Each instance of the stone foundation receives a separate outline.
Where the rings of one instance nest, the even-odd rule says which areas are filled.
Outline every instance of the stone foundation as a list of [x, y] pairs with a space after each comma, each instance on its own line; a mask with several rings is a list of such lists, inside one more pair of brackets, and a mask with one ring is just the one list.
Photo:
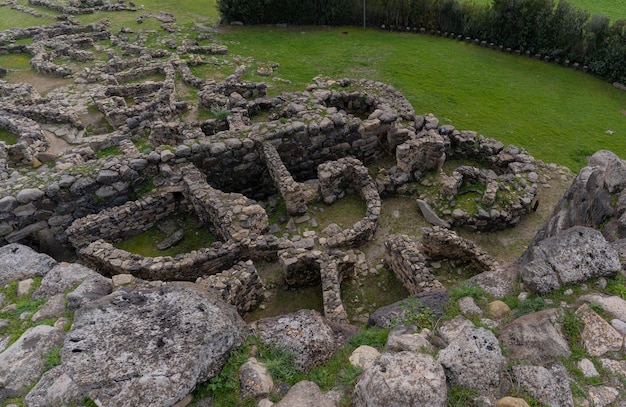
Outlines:
[[463, 238], [459, 236], [452, 230], [436, 226], [422, 229], [422, 244], [424, 252], [427, 256], [433, 259], [453, 259], [469, 265], [478, 273], [492, 270], [499, 266], [496, 260], [484, 250], [471, 241]]
[[445, 289], [441, 283], [432, 275], [426, 264], [426, 258], [419, 244], [406, 235], [390, 235], [385, 241], [385, 260], [398, 279], [411, 295], [416, 295], [422, 292], [438, 289]]
[[348, 245], [357, 247], [371, 239], [378, 226], [381, 203], [380, 196], [375, 184], [365, 168], [359, 160], [348, 157], [341, 159], [321, 164], [318, 168], [319, 191], [324, 201], [330, 204], [347, 193], [358, 193], [364, 200], [366, 204], [366, 211], [365, 216], [351, 227], [338, 233], [333, 233], [328, 236], [326, 246], [335, 247]]
[[252, 261], [239, 262], [229, 269], [208, 277], [201, 277], [196, 280], [196, 283], [209, 289], [217, 291], [224, 301], [235, 306], [240, 314], [244, 314], [257, 308], [257, 307], [264, 298], [264, 288], [262, 282]]

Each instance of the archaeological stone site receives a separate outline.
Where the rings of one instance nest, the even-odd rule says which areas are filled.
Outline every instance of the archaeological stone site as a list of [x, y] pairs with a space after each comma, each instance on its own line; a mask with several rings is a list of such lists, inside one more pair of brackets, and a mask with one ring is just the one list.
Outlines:
[[[470, 129], [459, 129], [427, 112], [416, 112], [404, 95], [392, 86], [364, 78], [314, 77], [309, 85], [295, 92], [272, 94], [280, 63], [256, 64], [232, 54], [211, 25], [178, 26], [176, 16], [123, 1], [6, 1], [0, 7], [35, 16], [54, 12], [57, 23], [0, 30], [0, 56], [26, 56], [33, 81], [23, 80], [0, 63], [0, 135], [8, 135], [0, 144], [0, 406], [320, 406], [626, 406], [626, 161], [606, 149], [593, 154], [579, 173], [536, 159], [520, 146], [508, 145]], [[352, 372], [352, 382], [325, 386], [316, 371], [340, 360], [340, 376]], [[266, 349], [287, 355], [293, 381], [277, 374]], [[219, 399], [227, 372], [235, 377], [232, 402]], [[133, 15], [133, 25], [113, 30], [116, 12]], [[369, 331], [386, 337], [378, 347], [363, 341]], [[226, 75], [200, 76], [201, 67], [228, 69]], [[76, 16], [107, 14], [96, 22], [83, 25]], [[505, 247], [495, 254], [491, 243]], [[514, 241], [524, 247], [507, 248]]]

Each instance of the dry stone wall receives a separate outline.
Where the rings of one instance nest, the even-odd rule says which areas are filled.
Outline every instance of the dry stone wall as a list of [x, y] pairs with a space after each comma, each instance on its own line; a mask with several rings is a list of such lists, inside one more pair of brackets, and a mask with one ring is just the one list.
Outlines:
[[364, 199], [366, 206], [365, 216], [349, 228], [336, 232], [328, 233], [327, 246], [334, 247], [349, 245], [357, 247], [371, 239], [378, 226], [381, 206], [380, 196], [375, 184], [366, 169], [358, 159], [347, 157], [336, 161], [332, 161], [322, 164], [318, 168], [318, 177], [320, 193], [325, 203], [332, 203], [338, 198], [342, 197], [347, 193], [357, 193]]
[[221, 296], [224, 301], [237, 307], [237, 311], [242, 315], [257, 308], [264, 298], [265, 291], [261, 280], [253, 262], [250, 260], [239, 262], [232, 267], [219, 273], [210, 276], [197, 278], [196, 283], [209, 289], [217, 291]]
[[408, 236], [404, 235], [390, 235], [385, 241], [385, 260], [399, 280], [411, 295], [416, 295], [422, 292], [445, 289], [443, 286], [430, 271], [426, 263], [427, 259], [418, 243]]

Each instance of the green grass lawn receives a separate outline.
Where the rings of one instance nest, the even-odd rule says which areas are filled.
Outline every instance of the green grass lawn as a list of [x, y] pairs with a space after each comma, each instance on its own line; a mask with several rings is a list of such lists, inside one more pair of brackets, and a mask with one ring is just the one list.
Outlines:
[[[622, 0], [566, 0], [572, 5], [579, 8], [587, 10], [592, 15], [596, 14], [605, 15], [615, 19], [626, 19], [626, 2]], [[467, 0], [462, 2], [480, 4], [492, 4], [494, 0]], [[554, 0], [557, 5], [559, 0]]]
[[[336, 77], [368, 78], [389, 83], [404, 93], [419, 114], [433, 112], [443, 123], [450, 123], [461, 129], [475, 130], [484, 135], [526, 148], [537, 158], [567, 166], [576, 171], [585, 165], [584, 157], [600, 149], [609, 149], [626, 158], [626, 116], [622, 111], [626, 106], [626, 93], [592, 76], [535, 60], [501, 53], [467, 44], [435, 37], [348, 28], [323, 28], [301, 27], [286, 29], [262, 27], [228, 28], [221, 38], [229, 47], [230, 53], [254, 57], [256, 61], [275, 61], [281, 64], [275, 76], [292, 81], [290, 86], [269, 81], [274, 93], [288, 88], [301, 89], [317, 75]], [[250, 79], [265, 80], [250, 74]]]
[[[247, 79], [268, 82], [271, 96], [283, 91], [303, 90], [315, 76], [367, 78], [389, 83], [405, 94], [418, 114], [433, 113], [444, 123], [450, 123], [461, 129], [470, 129], [504, 142], [524, 147], [537, 158], [567, 166], [577, 172], [585, 163], [585, 156], [601, 149], [609, 149], [626, 158], [626, 94], [606, 83], [589, 75], [531, 59], [505, 54], [456, 41], [428, 36], [383, 32], [352, 27], [317, 28], [313, 27], [221, 27], [217, 40], [229, 46], [229, 55], [224, 58], [228, 63], [218, 66], [203, 66], [193, 69], [197, 75], [218, 80], [232, 72], [241, 59], [233, 62], [235, 55], [251, 58]], [[78, 16], [83, 23], [109, 18], [113, 21], [112, 32], [117, 32], [122, 25], [137, 30], [157, 28], [161, 24], [150, 18], [141, 26], [136, 23], [137, 15], [161, 11], [172, 12], [177, 18], [177, 25], [182, 28], [181, 39], [198, 25], [210, 25], [218, 19], [214, 1], [185, 0], [174, 4], [163, 0], [149, 0], [142, 3], [146, 10]], [[52, 23], [46, 18], [37, 18], [2, 7], [0, 14], [0, 27]], [[278, 62], [280, 66], [272, 78], [255, 76], [256, 63]], [[11, 55], [0, 57], [0, 65], [12, 65], [13, 69], [26, 68], [26, 57]], [[27, 0], [18, 0], [25, 5]]]

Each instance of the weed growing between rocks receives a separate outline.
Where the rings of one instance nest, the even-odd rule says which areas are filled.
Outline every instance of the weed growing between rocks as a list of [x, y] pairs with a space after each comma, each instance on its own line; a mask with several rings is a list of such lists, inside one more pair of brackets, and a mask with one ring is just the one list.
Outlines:
[[61, 353], [62, 347], [58, 346], [51, 349], [48, 353], [45, 358], [45, 362], [43, 372], [44, 373], [53, 368], [61, 364]]
[[471, 405], [474, 399], [478, 396], [478, 392], [474, 389], [466, 388], [458, 385], [448, 386], [448, 400], [447, 405], [450, 407], [464, 406]]
[[392, 318], [391, 324], [392, 328], [398, 325], [413, 326], [417, 327], [417, 331], [421, 331], [422, 329], [426, 328], [432, 331], [436, 321], [435, 319], [435, 315], [430, 309], [425, 306], [415, 297], [409, 297], [399, 305], [401, 311], [400, 316]]
[[[312, 368], [307, 372], [297, 371], [292, 362], [294, 356], [290, 353], [273, 345], [263, 343], [258, 336], [249, 336], [239, 348], [232, 352], [226, 365], [218, 376], [197, 387], [193, 394], [195, 403], [207, 397], [211, 397], [215, 407], [250, 406], [256, 406], [256, 401], [252, 398], [242, 399], [240, 395], [239, 371], [241, 367], [250, 357], [254, 357], [261, 363], [266, 366], [271, 375], [277, 389], [281, 388], [280, 383], [285, 383], [291, 386], [300, 381], [307, 380], [315, 382], [324, 392], [334, 389], [340, 389], [345, 396], [341, 401], [341, 406], [350, 406], [349, 396], [362, 370], [353, 366], [349, 361], [349, 357], [355, 349], [362, 345], [369, 345], [379, 350], [383, 349], [387, 341], [389, 330], [374, 327], [365, 329], [351, 338], [347, 344], [338, 349], [335, 353], [324, 365]], [[270, 398], [277, 402], [284, 394], [270, 394]]]
[[10, 282], [2, 289], [0, 289], [0, 293], [5, 295], [5, 299], [4, 304], [9, 304], [0, 310], [0, 322], [4, 322], [0, 326], [0, 334], [9, 336], [8, 347], [12, 344], [29, 328], [36, 325], [49, 324], [47, 320], [38, 321], [38, 323], [30, 323], [30, 316], [36, 312], [46, 301], [45, 299], [35, 300], [30, 299], [30, 293], [40, 285], [42, 278], [35, 278], [29, 293], [18, 297], [18, 282]]

